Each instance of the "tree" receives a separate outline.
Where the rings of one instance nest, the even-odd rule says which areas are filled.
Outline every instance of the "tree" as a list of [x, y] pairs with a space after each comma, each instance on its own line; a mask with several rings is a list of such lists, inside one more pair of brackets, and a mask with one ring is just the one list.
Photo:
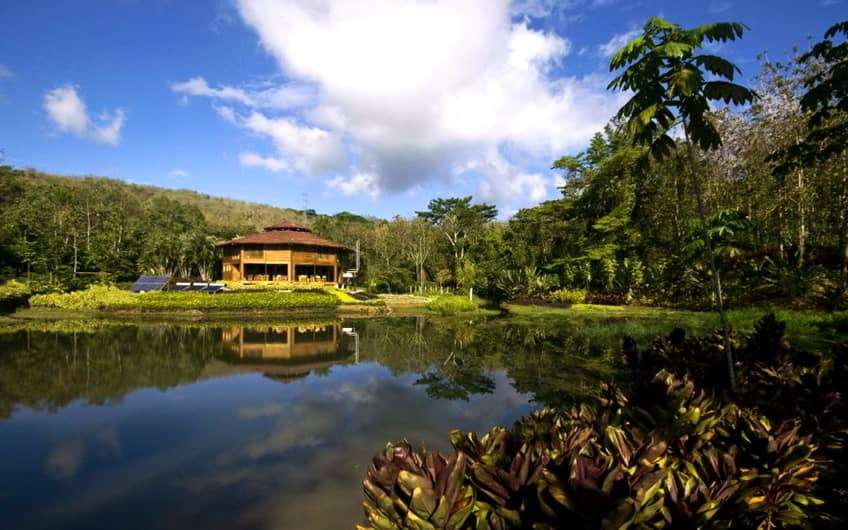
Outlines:
[[436, 246], [436, 238], [432, 226], [423, 219], [418, 218], [409, 220], [401, 219], [396, 219], [396, 222], [401, 224], [402, 236], [400, 240], [404, 254], [414, 265], [415, 269], [415, 278], [421, 288], [426, 278], [425, 267], [435, 250]]
[[[827, 161], [844, 154], [848, 146], [848, 73], [848, 40], [838, 44], [833, 41], [840, 34], [844, 39], [848, 38], [848, 20], [834, 25], [827, 30], [822, 41], [814, 45], [811, 50], [798, 58], [798, 62], [807, 66], [808, 72], [803, 81], [806, 92], [800, 97], [800, 109], [808, 115], [806, 135], [791, 146], [774, 152], [770, 158], [780, 162], [775, 169], [775, 174], [781, 177], [804, 166]], [[848, 237], [842, 236], [842, 251], [843, 289], [848, 288]], [[842, 234], [848, 227], [848, 201], [846, 201], [841, 215], [843, 221]], [[848, 174], [843, 163], [842, 189], [848, 188]]]
[[497, 216], [497, 210], [495, 206], [483, 203], [479, 204], [471, 204], [472, 196], [468, 196], [461, 198], [439, 198], [431, 200], [428, 205], [428, 210], [416, 212], [419, 217], [429, 222], [437, 228], [447, 240], [453, 252], [454, 272], [465, 256], [466, 251], [471, 241], [483, 226]]
[[[717, 55], [695, 53], [707, 43], [733, 41], [743, 36], [744, 26], [738, 23], [712, 23], [688, 29], [654, 16], [645, 25], [642, 34], [627, 44], [614, 55], [610, 63], [610, 70], [625, 70], [608, 85], [612, 89], [635, 92], [618, 113], [618, 117], [626, 121], [626, 128], [635, 143], [649, 145], [653, 159], [662, 160], [677, 152], [677, 145], [670, 133], [677, 123], [682, 124], [689, 173], [701, 224], [702, 237], [712, 272], [713, 287], [724, 335], [729, 376], [732, 387], [735, 383], [732, 352], [721, 287], [721, 281], [708, 231], [698, 161], [694, 150], [696, 146], [707, 152], [721, 146], [721, 137], [709, 114], [711, 101], [722, 101], [727, 104], [742, 105], [755, 100], [755, 93], [732, 81], [740, 69]], [[716, 80], [706, 80], [710, 73]]]

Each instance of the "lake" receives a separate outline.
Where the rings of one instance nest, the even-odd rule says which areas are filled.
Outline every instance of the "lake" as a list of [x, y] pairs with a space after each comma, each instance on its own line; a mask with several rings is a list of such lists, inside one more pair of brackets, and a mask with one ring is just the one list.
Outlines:
[[343, 529], [362, 521], [361, 485], [371, 458], [389, 441], [403, 438], [447, 451], [449, 430], [457, 428], [482, 432], [496, 424], [507, 425], [538, 407], [579, 402], [603, 379], [615, 376], [606, 360], [615, 348], [612, 342], [598, 343], [567, 328], [511, 323], [510, 319], [470, 320], [411, 317], [319, 322], [126, 323], [103, 321], [56, 322], [0, 335], [0, 528], [27, 529]]

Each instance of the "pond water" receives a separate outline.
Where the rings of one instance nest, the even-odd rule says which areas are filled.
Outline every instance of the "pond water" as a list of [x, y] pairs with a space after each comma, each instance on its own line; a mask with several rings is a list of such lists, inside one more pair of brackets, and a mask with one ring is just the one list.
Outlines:
[[505, 425], [545, 404], [563, 405], [584, 399], [600, 379], [614, 376], [604, 359], [609, 349], [561, 329], [512, 324], [506, 319], [477, 322], [416, 317], [309, 323], [254, 322], [205, 324], [78, 322], [0, 334], [0, 528], [24, 529], [344, 529], [361, 521], [361, 484], [372, 456], [390, 440], [404, 439], [447, 450], [449, 430], [456, 428], [481, 432], [496, 424]]

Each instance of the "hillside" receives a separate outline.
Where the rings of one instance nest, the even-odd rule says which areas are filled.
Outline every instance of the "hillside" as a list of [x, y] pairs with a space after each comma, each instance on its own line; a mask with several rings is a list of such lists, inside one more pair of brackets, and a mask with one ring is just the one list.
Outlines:
[[49, 174], [34, 170], [18, 171], [18, 175], [30, 188], [53, 184], [75, 187], [82, 189], [92, 188], [97, 184], [104, 185], [144, 202], [160, 197], [174, 200], [186, 205], [197, 207], [203, 214], [209, 224], [214, 227], [235, 226], [252, 226], [258, 229], [280, 220], [303, 221], [303, 211], [214, 196], [186, 189], [172, 189], [129, 183], [117, 179], [95, 176], [65, 176]]

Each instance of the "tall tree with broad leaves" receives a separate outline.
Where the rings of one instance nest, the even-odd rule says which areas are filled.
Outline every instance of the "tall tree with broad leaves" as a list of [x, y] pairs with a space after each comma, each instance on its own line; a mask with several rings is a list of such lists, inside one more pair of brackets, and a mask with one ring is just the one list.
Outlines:
[[495, 206], [483, 203], [479, 204], [471, 204], [472, 196], [467, 196], [462, 198], [439, 198], [431, 200], [428, 205], [428, 210], [416, 212], [417, 215], [437, 227], [447, 240], [454, 252], [454, 272], [465, 257], [465, 253], [472, 239], [485, 224], [493, 220], [497, 215], [497, 210]]
[[650, 155], [659, 162], [677, 152], [677, 144], [670, 134], [678, 124], [682, 127], [690, 177], [700, 220], [702, 237], [712, 273], [712, 281], [724, 337], [730, 383], [735, 386], [732, 348], [724, 308], [721, 281], [711, 240], [709, 236], [698, 162], [695, 147], [708, 151], [721, 146], [721, 137], [710, 115], [710, 101], [722, 101], [727, 104], [741, 105], [752, 102], [756, 96], [753, 91], [732, 81], [740, 70], [734, 64], [716, 55], [699, 53], [706, 43], [734, 41], [742, 37], [745, 27], [739, 23], [711, 23], [689, 29], [655, 16], [646, 23], [641, 34], [617, 51], [610, 61], [610, 71], [623, 70], [609, 85], [610, 89], [633, 92], [631, 99], [619, 110], [617, 117], [625, 122], [624, 127], [635, 143], [650, 146]]

